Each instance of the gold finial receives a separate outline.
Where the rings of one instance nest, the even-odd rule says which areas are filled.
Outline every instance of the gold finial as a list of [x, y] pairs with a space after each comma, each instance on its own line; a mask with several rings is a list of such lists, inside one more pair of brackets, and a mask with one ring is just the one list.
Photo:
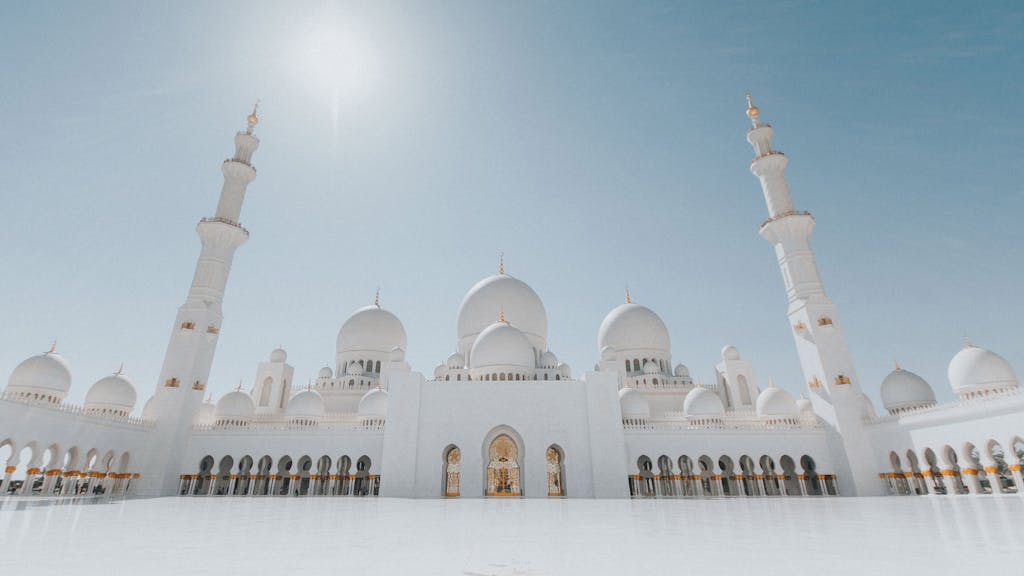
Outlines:
[[240, 379], [238, 384], [235, 390], [238, 391], [242, 391], [243, 379]]
[[503, 275], [505, 274], [504, 270], [503, 257], [503, 252], [499, 251], [499, 275]]
[[252, 112], [247, 118], [247, 125], [248, 123], [247, 133], [251, 134], [259, 121], [258, 111], [260, 100], [257, 100], [255, 104]]
[[966, 349], [967, 348], [971, 348], [974, 346], [973, 345], [969, 337], [965, 336], [964, 339]]
[[625, 289], [625, 300], [626, 304], [632, 304], [630, 292], [628, 286]]
[[55, 338], [52, 343], [51, 347], [47, 353], [51, 354], [55, 353], [57, 342]]
[[123, 362], [122, 362], [117, 370], [114, 374], [115, 375], [123, 375], [124, 371], [124, 367]]
[[899, 360], [894, 359], [894, 370], [897, 371], [902, 371], [902, 369], [898, 361]]
[[503, 306], [502, 304], [500, 311], [499, 318], [499, 322], [506, 323], [507, 323], [506, 319], [505, 319]]
[[746, 97], [748, 105], [747, 114], [750, 119], [755, 127], [759, 126], [759, 108], [753, 104], [751, 95], [748, 93]]
[[768, 380], [768, 388], [776, 388], [773, 378], [770, 377]]
[[380, 308], [380, 289], [381, 288], [377, 287], [373, 304], [377, 307]]

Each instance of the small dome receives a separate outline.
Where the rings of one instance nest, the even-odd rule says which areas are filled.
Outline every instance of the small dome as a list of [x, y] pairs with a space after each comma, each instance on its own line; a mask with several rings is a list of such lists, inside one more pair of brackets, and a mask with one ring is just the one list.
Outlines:
[[880, 395], [884, 409], [890, 413], [907, 409], [932, 405], [936, 404], [936, 399], [933, 389], [922, 377], [910, 371], [899, 368], [895, 368], [883, 381], [880, 390]]
[[517, 328], [505, 322], [497, 322], [492, 324], [480, 333], [473, 346], [470, 356], [471, 369], [480, 369], [492, 367], [516, 367], [532, 369], [535, 367], [534, 352], [530, 342], [524, 334]]
[[619, 392], [620, 405], [623, 419], [648, 419], [650, 416], [650, 407], [648, 402], [642, 393], [632, 388], [621, 388]]
[[286, 414], [293, 417], [318, 417], [324, 414], [324, 403], [322, 397], [317, 391], [311, 390], [304, 390], [292, 396], [287, 405]]
[[337, 339], [337, 354], [342, 354], [352, 352], [371, 352], [388, 353], [395, 347], [405, 349], [407, 345], [407, 338], [404, 327], [398, 318], [392, 313], [375, 305], [371, 305], [359, 309], [346, 320], [339, 331]]
[[540, 360], [539, 366], [542, 368], [552, 369], [558, 367], [558, 360], [556, 355], [550, 351], [546, 351], [541, 355]]
[[796, 400], [796, 404], [797, 410], [801, 413], [813, 413], [813, 407], [811, 402], [806, 396], [802, 395]]
[[452, 369], [461, 369], [465, 367], [465, 359], [461, 353], [455, 352], [449, 356], [446, 362], [447, 368]]
[[[215, 405], [208, 399], [202, 403], [194, 419], [194, 423], [200, 425], [209, 425], [214, 423], [215, 419]], [[143, 418], [146, 419], [146, 410], [152, 400], [151, 398], [143, 408]]]
[[355, 361], [351, 361], [347, 366], [345, 372], [348, 375], [358, 376], [363, 374], [364, 370], [363, 365]]
[[791, 395], [786, 391], [773, 385], [770, 385], [759, 394], [756, 403], [756, 412], [759, 417], [791, 417], [796, 416], [798, 410], [795, 402]]
[[628, 352], [636, 350], [660, 352], [667, 355], [671, 347], [668, 330], [659, 316], [647, 307], [633, 303], [626, 303], [615, 308], [606, 315], [599, 329], [598, 340], [598, 349], [610, 347], [619, 352]]
[[332, 369], [328, 366], [323, 366], [318, 372], [318, 379], [330, 379], [333, 377], [333, 373]]
[[873, 419], [876, 417], [877, 413], [874, 406], [872, 401], [870, 399], [866, 394], [862, 393], [861, 395], [862, 399], [862, 413], [863, 417], [869, 419]]
[[441, 379], [444, 375], [447, 369], [446, 364], [440, 364], [435, 367], [433, 374], [435, 379]]
[[358, 406], [358, 411], [359, 415], [365, 418], [382, 419], [386, 418], [388, 412], [389, 396], [387, 392], [378, 388], [365, 393], [360, 400]]
[[676, 365], [674, 372], [675, 376], [684, 378], [691, 377], [688, 368], [683, 364], [681, 363]]
[[685, 415], [692, 417], [720, 416], [725, 414], [724, 406], [719, 396], [714, 392], [706, 388], [700, 387], [696, 387], [686, 395], [683, 408]]
[[723, 360], [740, 360], [740, 355], [737, 348], [732, 345], [726, 345], [721, 352], [721, 356]]
[[68, 365], [61, 355], [53, 351], [30, 357], [19, 364], [11, 373], [6, 390], [11, 393], [22, 394], [38, 394], [42, 396], [53, 398], [56, 402], [61, 402], [70, 389], [71, 381], [71, 373]]
[[281, 363], [286, 362], [287, 358], [287, 354], [285, 350], [281, 348], [275, 348], [270, 354], [270, 362], [275, 363]]
[[647, 361], [643, 366], [643, 373], [648, 375], [652, 375], [657, 374], [661, 371], [658, 365], [651, 361]]
[[605, 346], [601, 347], [600, 354], [600, 359], [603, 361], [610, 361], [615, 360], [615, 349], [611, 346]]
[[149, 421], [155, 421], [157, 417], [155, 400], [155, 396], [151, 396], [145, 403], [142, 410], [142, 419]]
[[457, 329], [459, 350], [464, 353], [470, 350], [474, 342], [493, 322], [500, 312], [524, 334], [531, 343], [531, 347], [540, 350], [546, 350], [547, 326], [547, 316], [543, 303], [535, 291], [525, 282], [505, 274], [498, 274], [482, 279], [467, 292], [458, 310]]
[[92, 385], [85, 396], [84, 408], [88, 412], [108, 412], [126, 415], [133, 409], [137, 399], [136, 389], [130, 380], [120, 372], [102, 378]]
[[399, 346], [395, 346], [390, 350], [389, 360], [392, 362], [400, 362], [404, 361], [405, 357], [405, 349]]
[[216, 405], [215, 412], [215, 420], [218, 422], [228, 420], [239, 420], [250, 421], [254, 418], [255, 408], [253, 401], [249, 394], [240, 390], [235, 390], [221, 397]]
[[948, 367], [948, 377], [954, 392], [962, 397], [977, 393], [983, 393], [987, 391], [1002, 390], [1018, 387], [1018, 381], [1010, 365], [1000, 355], [983, 348], [968, 345], [954, 356]]

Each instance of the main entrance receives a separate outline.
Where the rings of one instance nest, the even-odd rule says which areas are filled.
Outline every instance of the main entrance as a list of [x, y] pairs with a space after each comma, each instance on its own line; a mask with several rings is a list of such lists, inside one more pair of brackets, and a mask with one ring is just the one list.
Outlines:
[[514, 440], [506, 434], [501, 434], [492, 441], [488, 450], [489, 461], [487, 467], [487, 480], [486, 495], [496, 497], [521, 496], [521, 488], [520, 469], [518, 461], [518, 448]]

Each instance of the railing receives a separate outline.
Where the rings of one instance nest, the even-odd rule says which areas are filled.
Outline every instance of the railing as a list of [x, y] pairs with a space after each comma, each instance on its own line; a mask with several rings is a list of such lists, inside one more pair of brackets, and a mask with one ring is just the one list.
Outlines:
[[727, 414], [719, 417], [695, 417], [676, 420], [666, 420], [635, 422], [637, 421], [624, 421], [623, 426], [624, 430], [633, 432], [637, 431], [660, 432], [706, 430], [772, 431], [785, 430], [819, 430], [824, 429], [819, 421], [796, 417], [784, 418], [776, 418], [767, 420], [743, 418], [735, 420]]
[[196, 431], [279, 431], [302, 430], [312, 431], [319, 430], [344, 430], [362, 432], [379, 432], [385, 430], [385, 419], [365, 420], [356, 413], [328, 413], [317, 417], [309, 418], [298, 418], [285, 414], [258, 414], [251, 422], [238, 422], [203, 424], [195, 424], [192, 428]]
[[154, 426], [155, 422], [132, 416], [125, 416], [110, 414], [87, 413], [82, 406], [65, 402], [56, 405], [48, 402], [39, 401], [11, 392], [6, 391], [0, 394], [0, 401], [5, 401], [85, 417], [97, 420], [150, 428]]
[[995, 403], [1017, 400], [1021, 399], [1022, 393], [1020, 388], [1012, 388], [983, 396], [966, 399], [959, 399], [947, 404], [933, 404], [910, 408], [901, 409], [895, 414], [887, 413], [876, 416], [872, 421], [877, 424], [896, 422], [903, 418], [929, 414], [946, 415], [976, 407], [983, 406], [990, 407]]
[[764, 221], [760, 226], [761, 229], [766, 225], [774, 221], [790, 216], [798, 215], [801, 216], [811, 216], [811, 213], [807, 211], [800, 211], [792, 210], [769, 218]]
[[214, 222], [227, 224], [234, 227], [238, 228], [243, 231], [247, 235], [249, 235], [249, 231], [245, 228], [238, 222], [226, 218], [220, 217], [205, 217], [200, 220], [201, 223], [210, 222]]

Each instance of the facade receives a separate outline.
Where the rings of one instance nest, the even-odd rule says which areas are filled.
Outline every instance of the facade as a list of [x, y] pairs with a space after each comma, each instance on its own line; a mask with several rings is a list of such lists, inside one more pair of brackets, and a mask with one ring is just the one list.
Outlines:
[[32, 495], [117, 494], [138, 495], [480, 497], [578, 497], [582, 498], [1024, 493], [1024, 403], [1014, 371], [1001, 356], [969, 343], [950, 362], [947, 376], [958, 399], [940, 406], [929, 382], [898, 366], [881, 384], [882, 414], [865, 396], [845, 341], [838, 310], [826, 295], [809, 242], [814, 217], [796, 209], [785, 179], [786, 156], [772, 147], [772, 132], [748, 97], [749, 141], [756, 154], [749, 168], [761, 183], [769, 215], [758, 231], [775, 249], [788, 301], [788, 316], [807, 387], [799, 399], [772, 384], [758, 386], [752, 364], [733, 346], [723, 347], [713, 385], [695, 384], [685, 364], [672, 364], [670, 332], [656, 312], [630, 299], [607, 314], [598, 332], [597, 364], [578, 376], [549, 349], [547, 315], [542, 300], [529, 285], [500, 269], [469, 289], [459, 309], [454, 352], [427, 375], [412, 370], [405, 358], [408, 342], [400, 318], [375, 302], [354, 312], [338, 331], [335, 365], [320, 368], [314, 385], [296, 389], [286, 351], [277, 348], [258, 366], [252, 389], [230, 391], [215, 402], [203, 399], [223, 319], [221, 307], [234, 253], [249, 237], [238, 221], [247, 187], [255, 178], [256, 110], [235, 139], [235, 154], [222, 165], [224, 182], [216, 212], [196, 225], [202, 248], [189, 292], [173, 323], [160, 379], [137, 417], [137, 387], [121, 369], [91, 385], [82, 407], [63, 402], [71, 385], [71, 368], [54, 347], [15, 366], [0, 400], [0, 454], [7, 454], [0, 494]]

